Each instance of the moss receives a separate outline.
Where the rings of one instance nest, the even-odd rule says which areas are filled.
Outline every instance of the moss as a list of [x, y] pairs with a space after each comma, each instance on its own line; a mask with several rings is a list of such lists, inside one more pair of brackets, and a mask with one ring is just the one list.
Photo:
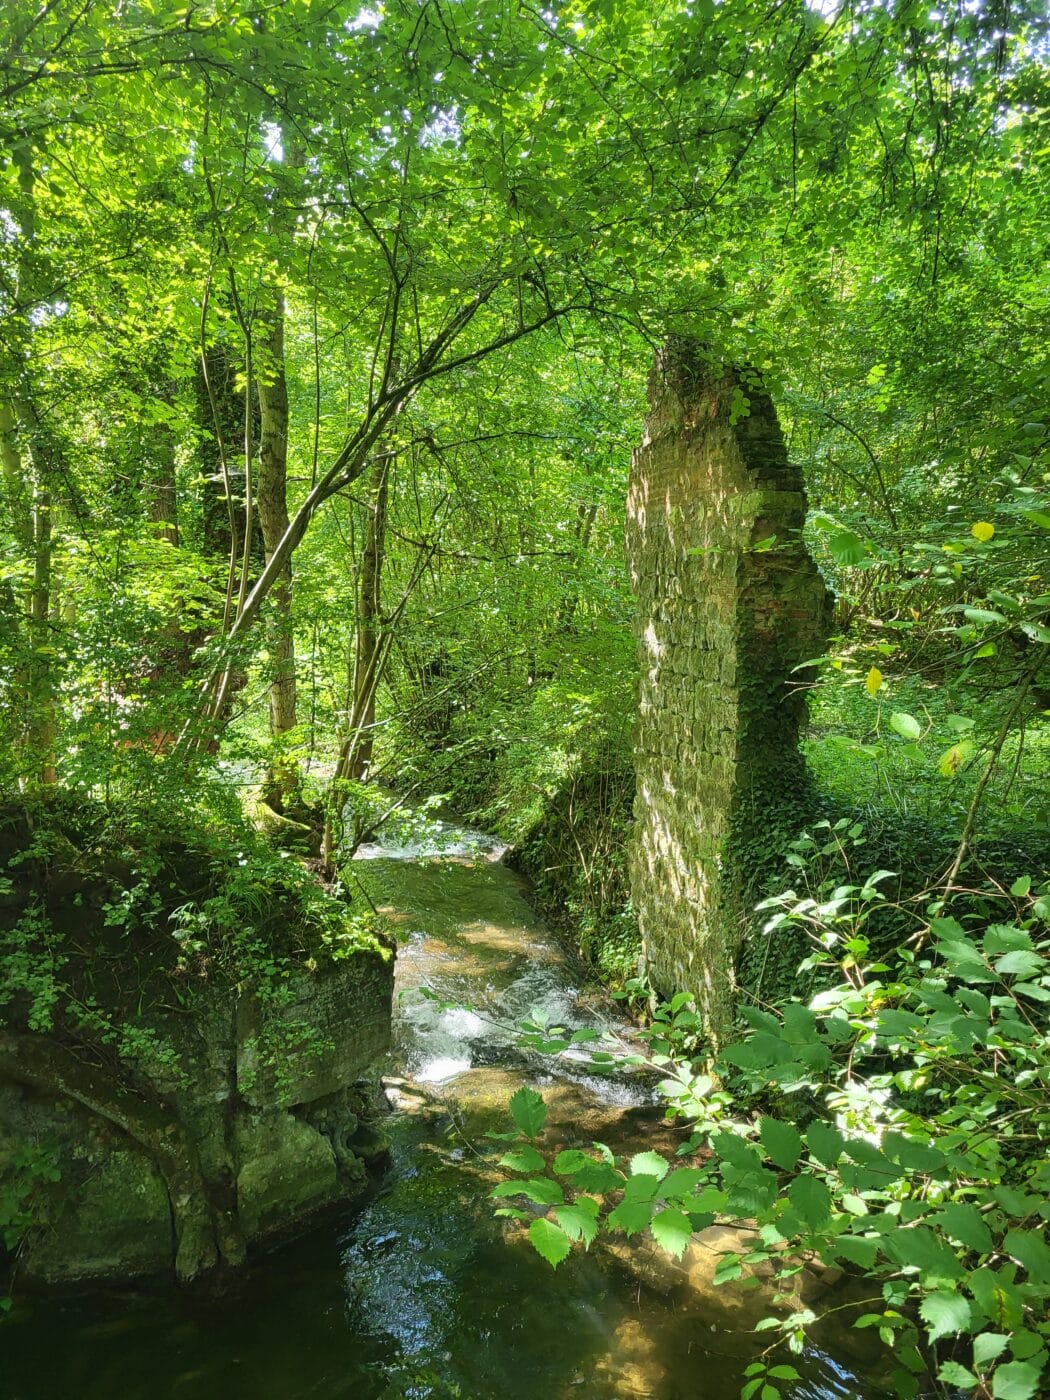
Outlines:
[[237, 1176], [238, 1207], [247, 1238], [252, 1239], [267, 1235], [287, 1224], [290, 1219], [298, 1219], [335, 1201], [341, 1195], [334, 1150], [321, 1134], [308, 1124], [283, 1113], [272, 1113], [239, 1120], [236, 1141], [238, 1155], [244, 1164]]
[[512, 861], [532, 882], [533, 902], [546, 921], [572, 941], [606, 982], [616, 987], [637, 974], [641, 940], [630, 903], [626, 855], [634, 790], [632, 770], [583, 774], [567, 782], [539, 813], [537, 819], [513, 853]]
[[[35, 1142], [46, 1128], [57, 1139], [61, 1178], [71, 1204], [46, 1211], [56, 1243], [50, 1254], [35, 1231], [24, 1264], [37, 1278], [123, 1276], [172, 1263], [172, 1219], [176, 1220], [175, 1268], [188, 1279], [243, 1262], [243, 1237], [287, 1226], [354, 1183], [335, 1174], [333, 1150], [314, 1129], [291, 1119], [289, 1109], [346, 1092], [389, 1045], [392, 958], [371, 911], [350, 909], [292, 858], [278, 856], [246, 827], [183, 817], [182, 829], [147, 831], [134, 819], [118, 823], [105, 811], [74, 811], [61, 800], [43, 805], [8, 804], [0, 813], [8, 895], [0, 914], [0, 1091], [0, 1144]], [[129, 1195], [129, 1216], [143, 1245], [138, 1255], [119, 1229], [120, 1195], [145, 1192], [112, 1176], [118, 1165], [130, 1172], [132, 1159], [146, 1163], [164, 1199], [140, 1220]], [[259, 1145], [236, 1131], [242, 1117], [270, 1123], [273, 1143]], [[85, 1174], [81, 1164], [107, 1162], [93, 1147], [100, 1134], [111, 1137], [115, 1166]], [[246, 1171], [244, 1216], [233, 1184]], [[149, 1221], [164, 1223], [164, 1243]], [[277, 1150], [292, 1134], [294, 1150]]]
[[98, 1160], [80, 1161], [77, 1176], [65, 1178], [57, 1192], [47, 1228], [37, 1230], [31, 1252], [33, 1276], [41, 1282], [62, 1282], [146, 1275], [164, 1269], [173, 1251], [171, 1215], [165, 1183], [147, 1154], [129, 1148], [108, 1149]]

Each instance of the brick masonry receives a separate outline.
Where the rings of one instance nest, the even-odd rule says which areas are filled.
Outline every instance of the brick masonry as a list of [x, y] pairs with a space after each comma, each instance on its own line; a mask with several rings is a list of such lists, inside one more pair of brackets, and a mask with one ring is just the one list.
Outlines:
[[800, 788], [805, 775], [797, 744], [805, 706], [793, 667], [824, 650], [829, 595], [800, 538], [806, 507], [801, 471], [789, 461], [774, 406], [754, 376], [718, 363], [695, 341], [674, 338], [658, 354], [650, 379], [650, 409], [642, 442], [633, 457], [627, 504], [627, 556], [635, 598], [640, 677], [636, 742], [637, 795], [630, 858], [632, 893], [651, 982], [660, 994], [690, 991], [716, 1039], [729, 1020], [733, 990], [733, 962], [745, 930], [748, 880], [746, 852], [749, 840], [761, 839], [778, 796]]

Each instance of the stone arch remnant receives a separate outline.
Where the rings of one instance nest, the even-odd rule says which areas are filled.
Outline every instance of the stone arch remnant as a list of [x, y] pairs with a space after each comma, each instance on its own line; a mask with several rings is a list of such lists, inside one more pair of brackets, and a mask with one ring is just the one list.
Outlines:
[[637, 796], [630, 854], [631, 889], [651, 982], [660, 994], [690, 991], [714, 1039], [729, 1025], [733, 988], [733, 966], [747, 923], [749, 879], [757, 851], [768, 849], [776, 812], [804, 790], [804, 764], [797, 744], [805, 706], [795, 667], [824, 650], [828, 630], [829, 594], [800, 537], [806, 506], [801, 470], [789, 461], [774, 406], [755, 375], [718, 363], [698, 341], [674, 338], [658, 353], [650, 379], [650, 407], [642, 443], [633, 456], [627, 503], [627, 560], [636, 600], [636, 633], [641, 670], [636, 745]]

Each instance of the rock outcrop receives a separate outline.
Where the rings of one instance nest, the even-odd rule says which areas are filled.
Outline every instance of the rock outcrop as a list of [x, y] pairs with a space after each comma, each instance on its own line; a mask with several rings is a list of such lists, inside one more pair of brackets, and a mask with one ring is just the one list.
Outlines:
[[376, 1122], [383, 1101], [374, 1078], [390, 1040], [393, 956], [378, 927], [323, 888], [291, 858], [275, 858], [249, 845], [250, 834], [234, 832], [229, 849], [199, 833], [133, 847], [126, 834], [109, 840], [104, 822], [57, 801], [36, 812], [12, 804], [0, 813], [0, 901], [0, 1245], [13, 1251], [18, 1283], [69, 1284], [170, 1272], [183, 1282], [203, 1281], [239, 1266], [254, 1243], [297, 1230], [314, 1213], [363, 1189], [366, 1166], [383, 1148]]

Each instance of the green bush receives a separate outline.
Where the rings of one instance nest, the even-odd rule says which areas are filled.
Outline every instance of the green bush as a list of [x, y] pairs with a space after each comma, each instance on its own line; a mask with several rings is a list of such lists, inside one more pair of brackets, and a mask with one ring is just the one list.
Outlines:
[[[878, 870], [859, 882], [842, 880], [840, 868], [803, 897], [792, 891], [767, 902], [769, 936], [802, 929], [811, 948], [810, 969], [825, 985], [811, 999], [740, 1009], [745, 1031], [713, 1061], [696, 1053], [699, 1024], [685, 997], [676, 997], [648, 1029], [648, 1054], [634, 1058], [659, 1071], [667, 1110], [691, 1129], [677, 1165], [650, 1151], [621, 1162], [604, 1146], [591, 1152], [541, 1150], [545, 1108], [532, 1090], [520, 1090], [511, 1110], [522, 1141], [505, 1151], [500, 1162], [513, 1177], [495, 1189], [502, 1211], [527, 1220], [533, 1245], [555, 1268], [579, 1240], [588, 1245], [601, 1231], [649, 1232], [662, 1248], [681, 1256], [693, 1233], [715, 1223], [754, 1219], [759, 1239], [746, 1256], [724, 1255], [715, 1281], [737, 1280], [745, 1265], [768, 1264], [783, 1284], [812, 1257], [863, 1276], [872, 1291], [854, 1326], [874, 1329], [893, 1352], [895, 1393], [910, 1398], [931, 1384], [939, 1394], [1029, 1400], [1047, 1391], [1050, 1336], [1050, 1204], [1050, 935], [1050, 884], [1037, 888], [1027, 876], [986, 895], [999, 911], [995, 918], [959, 900], [952, 913], [935, 900], [892, 956], [873, 959], [867, 930], [886, 901], [881, 889], [891, 873]], [[815, 1313], [800, 1308], [770, 1315], [758, 1327], [798, 1352]], [[768, 1354], [750, 1368], [742, 1396], [773, 1395], [793, 1371]], [[556, 1027], [532, 1025], [524, 1033], [531, 1045], [557, 1055], [580, 1037]], [[611, 1045], [594, 1055], [599, 1068], [618, 1058]], [[524, 1198], [543, 1214], [506, 1204]]]

